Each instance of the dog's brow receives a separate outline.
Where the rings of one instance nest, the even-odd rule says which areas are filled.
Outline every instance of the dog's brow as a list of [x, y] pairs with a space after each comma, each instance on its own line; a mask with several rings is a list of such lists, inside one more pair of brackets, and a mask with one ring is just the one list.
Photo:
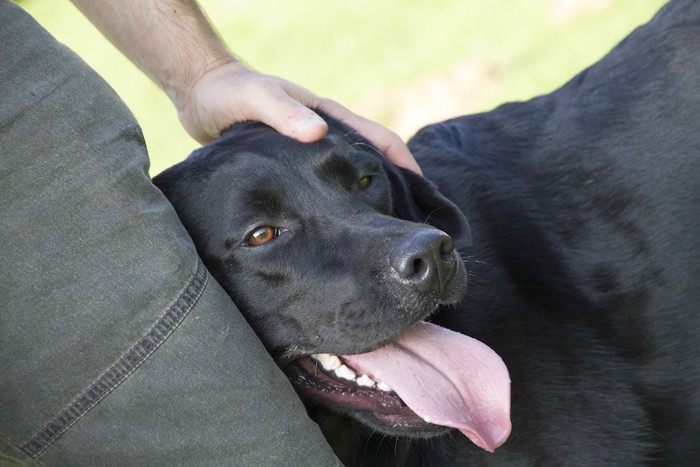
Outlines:
[[284, 208], [282, 200], [277, 194], [266, 188], [256, 188], [250, 191], [247, 203], [250, 208], [258, 213], [264, 213], [270, 216], [274, 216], [281, 215]]
[[319, 179], [330, 184], [339, 184], [345, 188], [349, 188], [356, 182], [356, 171], [354, 165], [346, 158], [336, 153], [332, 153], [326, 157], [314, 168], [314, 172]]

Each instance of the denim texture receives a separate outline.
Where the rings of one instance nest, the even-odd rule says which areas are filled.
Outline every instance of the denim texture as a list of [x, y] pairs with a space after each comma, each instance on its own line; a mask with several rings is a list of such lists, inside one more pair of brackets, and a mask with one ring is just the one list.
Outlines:
[[286, 380], [228, 297], [201, 264], [189, 237], [169, 204], [149, 180], [145, 143], [133, 116], [106, 83], [13, 3], [0, 0], [0, 293], [0, 465], [17, 462], [53, 465], [339, 465], [336, 458]]

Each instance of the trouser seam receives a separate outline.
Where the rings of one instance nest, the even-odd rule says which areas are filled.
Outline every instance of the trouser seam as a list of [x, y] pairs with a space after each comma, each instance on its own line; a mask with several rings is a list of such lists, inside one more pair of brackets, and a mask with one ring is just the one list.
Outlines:
[[33, 458], [37, 458], [75, 423], [85, 415], [103, 399], [121, 384], [143, 364], [150, 355], [157, 350], [174, 331], [189, 313], [201, 296], [208, 281], [208, 273], [202, 262], [198, 259], [195, 274], [175, 301], [138, 342], [122, 355], [118, 362], [106, 371], [65, 409], [43, 427], [40, 431], [20, 448]]

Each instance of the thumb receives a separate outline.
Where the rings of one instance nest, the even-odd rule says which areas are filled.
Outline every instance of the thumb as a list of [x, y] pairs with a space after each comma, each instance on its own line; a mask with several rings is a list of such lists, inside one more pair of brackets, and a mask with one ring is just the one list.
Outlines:
[[252, 111], [256, 114], [254, 119], [258, 120], [270, 126], [280, 133], [302, 142], [314, 142], [325, 136], [328, 130], [328, 125], [318, 114], [282, 90], [272, 93], [264, 93], [258, 97], [255, 107]]

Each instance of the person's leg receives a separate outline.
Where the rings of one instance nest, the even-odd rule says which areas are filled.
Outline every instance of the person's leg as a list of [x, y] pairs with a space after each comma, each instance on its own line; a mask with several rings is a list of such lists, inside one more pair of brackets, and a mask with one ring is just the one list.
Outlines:
[[73, 54], [58, 43], [13, 3], [0, 1], [0, 221], [0, 463], [16, 460], [61, 465], [336, 465], [338, 461], [283, 376], [228, 297], [204, 269], [174, 211], [149, 180], [144, 142], [134, 119], [110, 88]]

